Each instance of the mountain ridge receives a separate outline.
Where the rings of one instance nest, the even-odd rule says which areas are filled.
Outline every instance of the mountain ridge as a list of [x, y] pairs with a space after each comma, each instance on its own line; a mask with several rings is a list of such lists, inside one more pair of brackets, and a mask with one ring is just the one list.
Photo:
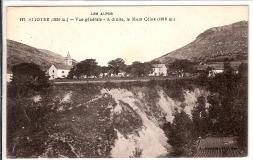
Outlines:
[[17, 64], [26, 62], [27, 63], [34, 63], [38, 65], [44, 70], [48, 69], [52, 64], [64, 64], [64, 58], [66, 58], [59, 54], [45, 49], [41, 49], [33, 47], [29, 45], [18, 42], [13, 40], [7, 39], [7, 71], [11, 71], [11, 68], [15, 65]]
[[213, 27], [208, 29], [201, 33], [191, 42], [182, 47], [175, 50], [153, 60], [158, 61], [162, 63], [168, 63], [172, 62], [176, 59], [180, 59], [212, 61], [218, 61], [226, 59], [233, 59], [237, 60], [243, 59], [243, 60], [247, 59], [248, 49], [248, 21], [240, 21], [231, 24], [217, 27]]

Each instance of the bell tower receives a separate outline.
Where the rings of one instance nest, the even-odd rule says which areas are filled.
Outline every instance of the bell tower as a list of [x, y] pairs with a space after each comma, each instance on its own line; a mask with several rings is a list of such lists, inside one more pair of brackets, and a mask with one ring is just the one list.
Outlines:
[[72, 59], [68, 51], [67, 56], [66, 58], [65, 56], [64, 63], [66, 65], [72, 66]]

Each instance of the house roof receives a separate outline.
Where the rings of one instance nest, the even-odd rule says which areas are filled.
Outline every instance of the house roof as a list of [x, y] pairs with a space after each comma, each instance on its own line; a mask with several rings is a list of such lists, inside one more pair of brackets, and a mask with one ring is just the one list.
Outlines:
[[194, 155], [194, 157], [202, 158], [203, 157], [240, 157], [245, 155], [243, 154], [245, 153], [241, 152], [240, 146], [239, 148], [237, 137], [208, 137], [204, 139], [200, 139], [198, 142], [197, 151]]
[[208, 66], [206, 65], [198, 65], [197, 67], [196, 65], [196, 69], [200, 71], [202, 71], [206, 70]]
[[[197, 70], [205, 70], [209, 67], [213, 68], [211, 69], [219, 70], [223, 70], [224, 68], [224, 62], [213, 62], [215, 63], [211, 63], [203, 65], [199, 65], [197, 66]], [[236, 70], [238, 69], [241, 63], [249, 63], [246, 61], [233, 61], [229, 62], [232, 68]]]
[[223, 70], [223, 64], [207, 64], [205, 65], [201, 65], [197, 66], [197, 70], [205, 70], [209, 67], [215, 70]]
[[219, 70], [223, 70], [224, 68], [223, 62], [222, 64], [218, 63], [219, 64], [209, 64], [206, 66], [213, 68], [211, 69]]
[[165, 64], [153, 64], [152, 66], [156, 68], [159, 68], [166, 67]]
[[238, 148], [238, 144], [237, 139], [236, 137], [208, 137], [204, 139], [202, 139], [200, 140], [198, 146], [199, 149], [203, 149], [218, 148]]
[[62, 64], [51, 64], [53, 65], [58, 69], [69, 70], [73, 67], [68, 65]]

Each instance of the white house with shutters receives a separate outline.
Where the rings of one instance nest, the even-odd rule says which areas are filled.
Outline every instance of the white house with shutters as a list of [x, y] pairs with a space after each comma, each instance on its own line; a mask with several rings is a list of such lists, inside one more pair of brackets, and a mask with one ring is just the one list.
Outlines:
[[148, 75], [151, 76], [167, 76], [167, 68], [165, 64], [153, 64], [152, 66], [152, 70], [150, 74]]
[[67, 77], [69, 73], [71, 68], [72, 68], [73, 62], [72, 58], [71, 58], [69, 53], [68, 53], [64, 60], [64, 64], [52, 64], [48, 70], [47, 72], [49, 76], [49, 78], [50, 80], [58, 78], [65, 78]]

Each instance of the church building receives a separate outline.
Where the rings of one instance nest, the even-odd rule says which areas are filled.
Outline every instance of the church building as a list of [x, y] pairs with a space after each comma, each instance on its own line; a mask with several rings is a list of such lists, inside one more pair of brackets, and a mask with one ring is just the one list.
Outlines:
[[65, 63], [54, 64], [53, 63], [49, 69], [48, 68], [48, 72], [49, 78], [50, 80], [58, 78], [66, 78], [68, 75], [73, 65], [73, 60], [70, 55], [68, 51], [67, 57], [65, 57], [64, 62]]

